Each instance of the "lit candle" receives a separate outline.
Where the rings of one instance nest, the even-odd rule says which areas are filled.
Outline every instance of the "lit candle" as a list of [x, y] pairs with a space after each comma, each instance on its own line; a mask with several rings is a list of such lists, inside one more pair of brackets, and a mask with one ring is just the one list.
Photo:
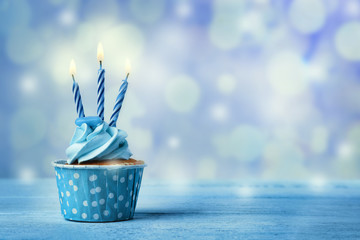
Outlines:
[[97, 114], [103, 121], [104, 119], [104, 101], [105, 79], [105, 69], [102, 68], [102, 63], [104, 58], [103, 47], [101, 43], [98, 44], [97, 53], [97, 60], [99, 61], [100, 65], [100, 69], [98, 70], [97, 89]]
[[76, 106], [76, 110], [80, 119], [80, 117], [85, 117], [81, 96], [78, 83], [75, 81], [76, 67], [75, 62], [76, 61], [72, 60], [71, 61], [69, 70], [71, 77], [72, 75], [73, 83], [72, 91], [74, 95], [74, 99]]
[[116, 102], [114, 107], [113, 112], [111, 116], [109, 126], [116, 127], [116, 124], [122, 105], [128, 85], [128, 81], [127, 81], [131, 68], [131, 66], [129, 60], [127, 60], [126, 63], [126, 70], [127, 74], [125, 80], [123, 80], [122, 84], [119, 89], [119, 93], [116, 99]]

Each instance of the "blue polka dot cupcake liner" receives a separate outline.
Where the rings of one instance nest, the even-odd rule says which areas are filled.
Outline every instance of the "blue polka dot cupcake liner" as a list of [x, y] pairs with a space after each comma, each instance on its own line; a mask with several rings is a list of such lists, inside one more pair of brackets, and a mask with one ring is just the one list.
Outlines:
[[139, 193], [143, 172], [145, 165], [67, 165], [65, 160], [53, 161], [57, 183], [61, 212], [65, 219], [74, 221], [95, 222], [103, 222], [129, 220], [133, 218]]

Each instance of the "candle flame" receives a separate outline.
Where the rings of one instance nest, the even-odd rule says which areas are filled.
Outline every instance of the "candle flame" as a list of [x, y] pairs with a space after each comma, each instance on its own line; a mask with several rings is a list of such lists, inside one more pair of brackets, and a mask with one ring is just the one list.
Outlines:
[[69, 71], [70, 75], [74, 76], [76, 73], [76, 67], [74, 59], [72, 59], [70, 63]]
[[100, 63], [101, 62], [104, 60], [104, 55], [103, 46], [101, 42], [98, 43], [97, 52], [97, 59]]
[[125, 68], [126, 73], [129, 74], [131, 70], [131, 66], [130, 61], [129, 59], [126, 59], [126, 63]]

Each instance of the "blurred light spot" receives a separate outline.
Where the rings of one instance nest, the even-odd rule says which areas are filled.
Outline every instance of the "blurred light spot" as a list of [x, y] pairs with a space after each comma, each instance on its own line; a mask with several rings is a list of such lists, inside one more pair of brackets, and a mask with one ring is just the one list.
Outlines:
[[340, 159], [345, 160], [346, 160], [350, 159], [353, 154], [354, 150], [353, 152], [353, 147], [348, 143], [344, 142], [339, 145], [337, 149], [337, 153], [340, 158]]
[[317, 154], [319, 154], [324, 153], [327, 149], [328, 141], [329, 137], [329, 133], [326, 127], [322, 126], [318, 126], [314, 128], [312, 133], [311, 146], [313, 152]]
[[304, 162], [304, 154], [302, 150], [299, 146], [293, 143], [287, 139], [281, 140], [275, 140], [268, 143], [267, 144], [264, 151], [264, 170], [263, 177], [266, 179], [276, 179], [280, 180], [299, 179], [304, 179], [308, 176], [308, 171], [305, 167]]
[[207, 179], [207, 180], [211, 179], [215, 179], [216, 176], [217, 164], [215, 159], [206, 157], [201, 159], [200, 159], [198, 163], [198, 178], [201, 179]]
[[358, 16], [360, 13], [360, 9], [359, 2], [355, 0], [350, 0], [345, 3], [345, 13], [350, 16]]
[[228, 94], [233, 92], [236, 86], [236, 80], [234, 76], [229, 74], [222, 74], [218, 79], [218, 87], [219, 91], [225, 94]]
[[20, 64], [26, 64], [36, 60], [41, 56], [43, 49], [43, 45], [40, 39], [36, 33], [29, 29], [22, 29], [16, 28], [11, 31], [6, 41], [6, 51], [10, 59], [14, 62]]
[[20, 168], [17, 174], [19, 179], [20, 179], [23, 184], [30, 184], [35, 180], [36, 176], [36, 171], [35, 173], [34, 169], [27, 167], [23, 167], [21, 168]]
[[288, 51], [279, 53], [272, 58], [269, 63], [267, 71], [271, 85], [277, 92], [283, 95], [290, 96], [294, 96], [299, 94], [303, 92], [307, 86], [307, 80], [306, 78], [305, 67], [299, 55], [298, 55], [293, 52]]
[[175, 111], [180, 113], [184, 113], [192, 111], [196, 106], [199, 100], [200, 96], [200, 89], [198, 85], [194, 80], [187, 76], [182, 75], [174, 78], [167, 83], [165, 91], [165, 98], [166, 102], [171, 109]]
[[310, 180], [310, 184], [314, 187], [320, 188], [325, 186], [326, 182], [326, 180], [323, 176], [319, 175], [319, 176], [314, 177]]
[[355, 21], [351, 22], [348, 22], [342, 25], [337, 31], [335, 37], [335, 45], [336, 49], [341, 56], [346, 59], [356, 61], [360, 60], [360, 44], [359, 46], [360, 38], [360, 22], [356, 22]]
[[[186, 27], [177, 25], [165, 24], [154, 33], [154, 41], [156, 42], [154, 51], [162, 54], [159, 57], [168, 62], [166, 64], [171, 66], [170, 64], [174, 65], [176, 68], [184, 62], [190, 57], [194, 58], [191, 48], [195, 44], [192, 37], [192, 33]], [[172, 61], [168, 61], [167, 59], [172, 59]], [[174, 55], [177, 58], [173, 58]]]
[[211, 107], [211, 115], [214, 120], [221, 122], [226, 121], [228, 118], [229, 112], [227, 106], [222, 104], [217, 104]]
[[307, 76], [309, 80], [316, 82], [322, 82], [326, 81], [327, 77], [327, 73], [326, 69], [322, 66], [317, 65], [313, 64], [306, 67], [307, 69]]
[[153, 135], [151, 131], [152, 130], [137, 128], [133, 128], [135, 129], [131, 129], [131, 131], [128, 131], [129, 133], [128, 139], [131, 144], [130, 149], [132, 145], [134, 149], [138, 149], [140, 151], [144, 150], [151, 149], [153, 145]]
[[167, 142], [168, 142], [168, 146], [173, 149], [177, 149], [180, 145], [180, 139], [178, 137], [174, 136], [173, 136], [169, 138]]
[[[161, 167], [162, 167], [163, 175], [166, 179], [177, 182], [178, 181], [187, 181], [191, 179], [191, 175], [190, 171], [188, 171], [186, 160], [181, 158], [178, 156], [171, 156], [171, 161], [169, 161], [169, 156], [167, 156], [165, 160], [164, 158]], [[180, 187], [179, 191], [182, 189]]]
[[37, 108], [31, 108], [22, 108], [17, 111], [12, 117], [11, 126], [11, 138], [12, 147], [17, 150], [20, 149], [26, 149], [31, 147], [35, 145], [41, 141], [44, 137], [46, 133], [47, 129], [47, 120], [44, 112]]
[[32, 94], [36, 92], [37, 88], [37, 79], [34, 77], [29, 75], [25, 75], [20, 79], [19, 86], [22, 92], [22, 93], [27, 94]]
[[234, 157], [241, 161], [250, 162], [261, 156], [264, 147], [266, 142], [266, 137], [264, 133], [259, 129], [254, 126], [246, 125], [240, 125], [234, 129], [231, 133], [227, 134], [220, 134], [212, 138], [213, 145], [216, 149], [218, 154], [222, 157]]
[[74, 12], [69, 10], [65, 10], [61, 12], [58, 17], [58, 20], [60, 24], [66, 26], [70, 26], [74, 24], [76, 20], [76, 17]]
[[149, 0], [145, 1], [137, 0], [131, 0], [130, 5], [130, 10], [134, 17], [140, 21], [146, 23], [154, 23], [159, 20], [162, 16], [165, 9], [165, 1], [163, 0]]
[[252, 197], [254, 194], [254, 189], [248, 186], [243, 186], [237, 189], [237, 194], [239, 197], [243, 197], [247, 198], [248, 197]]
[[254, 2], [259, 5], [268, 5], [269, 4], [269, 0], [255, 0]]
[[326, 11], [322, 0], [296, 0], [292, 2], [290, 7], [289, 14], [290, 21], [293, 27], [302, 33], [307, 34], [313, 33], [319, 31], [323, 26], [325, 22], [326, 18]]
[[259, 11], [249, 11], [249, 12], [243, 15], [240, 19], [238, 25], [239, 30], [244, 38], [244, 36], [249, 37], [250, 35], [253, 42], [255, 40], [260, 42], [264, 41], [264, 36], [266, 32], [266, 27], [264, 23], [263, 16]]
[[209, 29], [209, 34], [211, 42], [216, 46], [221, 49], [225, 50], [229, 50], [235, 48], [240, 44], [241, 38], [241, 34], [239, 30], [238, 21], [239, 23], [239, 17], [244, 10], [244, 2], [240, 1], [215, 1], [214, 6], [214, 17]]
[[189, 2], [190, 1], [178, 1], [175, 11], [176, 11], [176, 15], [180, 17], [181, 18], [186, 18], [190, 16], [192, 14], [193, 10]]
[[[130, 24], [121, 24], [114, 28], [111, 28], [103, 33], [100, 39], [103, 44], [104, 48], [104, 66], [110, 70], [111, 68], [111, 74], [116, 74], [121, 77], [121, 79], [125, 77], [124, 69], [123, 65], [126, 61], [126, 59], [130, 59], [133, 66], [137, 66], [136, 61], [142, 54], [144, 49], [145, 41], [144, 35], [140, 29], [134, 25]], [[129, 80], [131, 81], [131, 75]]]

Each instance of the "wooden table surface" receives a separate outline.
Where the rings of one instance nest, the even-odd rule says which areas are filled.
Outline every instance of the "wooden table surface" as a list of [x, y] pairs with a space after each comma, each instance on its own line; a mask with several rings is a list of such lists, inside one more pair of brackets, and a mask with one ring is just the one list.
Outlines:
[[55, 178], [38, 180], [26, 184], [17, 180], [0, 179], [0, 239], [101, 239], [105, 238], [130, 239], [360, 239], [360, 182], [334, 182], [319, 186], [298, 182], [287, 183], [283, 182], [217, 182], [176, 183], [156, 182], [143, 180], [134, 220], [120, 222], [102, 223], [84, 223], [67, 221], [61, 216], [56, 187]]

